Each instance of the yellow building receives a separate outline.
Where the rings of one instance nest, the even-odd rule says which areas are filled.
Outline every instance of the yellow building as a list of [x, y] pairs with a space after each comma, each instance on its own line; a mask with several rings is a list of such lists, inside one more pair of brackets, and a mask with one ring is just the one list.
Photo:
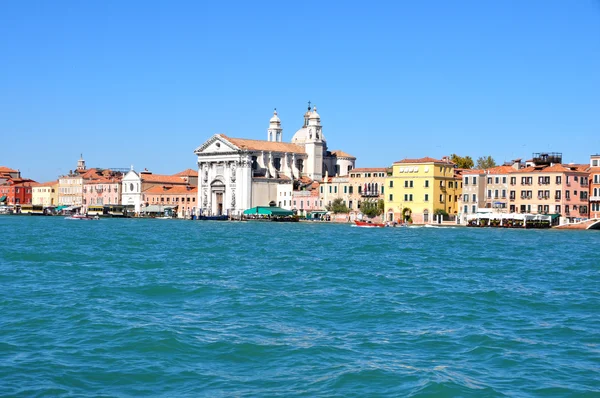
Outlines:
[[434, 212], [439, 209], [443, 210], [450, 215], [455, 215], [457, 211], [457, 201], [462, 191], [462, 183], [455, 177], [455, 164], [446, 158], [440, 160], [427, 157], [419, 159], [404, 159], [393, 164], [392, 169], [392, 175], [386, 179], [384, 201], [385, 199], [386, 218], [390, 221], [401, 221], [409, 216], [414, 223], [421, 224], [434, 222]]
[[53, 181], [45, 183], [32, 187], [32, 205], [42, 205], [45, 207], [58, 205], [58, 181]]

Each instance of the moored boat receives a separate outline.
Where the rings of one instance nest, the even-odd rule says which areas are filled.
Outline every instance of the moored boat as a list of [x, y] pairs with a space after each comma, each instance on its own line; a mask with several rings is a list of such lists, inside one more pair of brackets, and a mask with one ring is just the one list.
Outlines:
[[72, 215], [65, 217], [65, 219], [76, 220], [99, 220], [99, 216], [91, 216], [80, 214], [75, 214], [73, 215]]
[[386, 226], [386, 224], [382, 223], [376, 223], [369, 221], [364, 221], [354, 220], [355, 224], [357, 227], [372, 228], [382, 228]]

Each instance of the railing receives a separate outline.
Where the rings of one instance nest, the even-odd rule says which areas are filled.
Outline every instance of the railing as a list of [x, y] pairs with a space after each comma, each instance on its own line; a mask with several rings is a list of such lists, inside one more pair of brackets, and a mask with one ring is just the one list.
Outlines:
[[375, 197], [379, 196], [379, 193], [377, 192], [368, 191], [364, 191], [359, 194], [363, 197]]

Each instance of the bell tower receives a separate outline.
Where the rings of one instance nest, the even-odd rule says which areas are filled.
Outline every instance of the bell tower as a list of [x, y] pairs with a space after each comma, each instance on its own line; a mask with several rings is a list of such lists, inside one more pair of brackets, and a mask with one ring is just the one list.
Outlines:
[[275, 107], [273, 115], [269, 122], [268, 137], [268, 141], [282, 142], [282, 131], [281, 122], [278, 116], [276, 108]]
[[77, 167], [77, 171], [85, 171], [86, 169], [85, 161], [82, 156], [82, 154], [81, 153], [80, 158], [78, 161]]
[[307, 122], [308, 133], [305, 144], [305, 150], [308, 157], [307, 162], [306, 173], [308, 177], [316, 181], [321, 181], [323, 176], [323, 157], [324, 143], [322, 137], [322, 127], [320, 121], [320, 116], [317, 112], [317, 108], [315, 106], [309, 116]]

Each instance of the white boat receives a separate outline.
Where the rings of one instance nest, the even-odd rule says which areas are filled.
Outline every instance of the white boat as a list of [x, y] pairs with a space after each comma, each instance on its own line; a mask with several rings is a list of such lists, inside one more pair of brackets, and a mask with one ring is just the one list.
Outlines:
[[65, 217], [65, 219], [74, 220], [99, 220], [99, 216], [91, 216], [79, 214], [75, 214], [70, 216]]

